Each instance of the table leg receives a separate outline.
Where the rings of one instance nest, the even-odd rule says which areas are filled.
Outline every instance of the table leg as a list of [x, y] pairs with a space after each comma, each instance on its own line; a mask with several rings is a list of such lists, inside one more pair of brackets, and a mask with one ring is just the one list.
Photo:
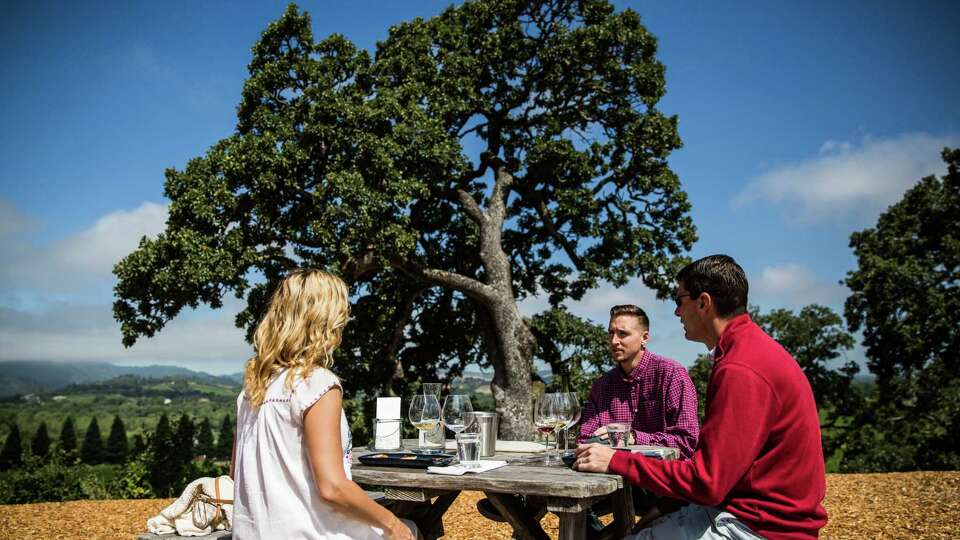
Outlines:
[[485, 492], [487, 497], [512, 527], [514, 536], [518, 540], [549, 540], [549, 536], [545, 532], [537, 521], [522, 507], [515, 502], [511, 496], [497, 493]]
[[586, 527], [585, 512], [582, 511], [578, 512], [566, 512], [557, 514], [560, 520], [559, 529], [558, 540], [584, 540], [586, 536]]
[[[441, 495], [432, 503], [429, 514], [423, 520], [422, 525], [423, 535], [425, 539], [430, 540], [443, 536], [443, 532], [442, 517], [461, 492], [455, 491], [447, 494]], [[422, 526], [419, 522], [417, 526]]]
[[434, 540], [444, 535], [442, 517], [459, 495], [460, 491], [453, 491], [438, 495], [433, 502], [421, 502], [402, 500], [391, 501], [390, 508], [397, 516], [412, 520], [417, 526], [425, 540]]
[[635, 509], [633, 503], [632, 486], [625, 480], [623, 488], [613, 495], [612, 503], [615, 531], [615, 537], [622, 538], [628, 534], [632, 529], [635, 522]]

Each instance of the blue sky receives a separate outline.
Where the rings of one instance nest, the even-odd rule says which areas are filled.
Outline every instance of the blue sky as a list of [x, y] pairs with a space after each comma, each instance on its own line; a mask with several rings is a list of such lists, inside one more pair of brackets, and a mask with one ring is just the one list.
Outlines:
[[[232, 132], [251, 47], [267, 24], [282, 14], [284, 2], [77, 2], [13, 2], [0, 22], [0, 104], [0, 251], [0, 360], [109, 361], [128, 364], [173, 363], [216, 373], [237, 372], [250, 351], [231, 321], [239, 305], [184, 314], [157, 337], [124, 350], [110, 312], [113, 263], [134, 248], [140, 236], [162, 231], [167, 202], [162, 195], [163, 170], [180, 167]], [[814, 301], [840, 310], [847, 291], [838, 282], [856, 264], [848, 245], [849, 233], [872, 225], [881, 211], [922, 176], [945, 170], [938, 154], [943, 145], [960, 146], [960, 74], [955, 65], [960, 52], [960, 2], [616, 2], [637, 11], [660, 42], [659, 56], [667, 68], [667, 94], [660, 109], [679, 116], [683, 146], [670, 160], [691, 199], [700, 239], [691, 253], [695, 257], [725, 251], [742, 263], [751, 282], [751, 301], [764, 309], [801, 307]], [[448, 2], [301, 2], [312, 17], [317, 40], [337, 31], [370, 50], [393, 23], [438, 13]], [[652, 319], [652, 348], [690, 365], [703, 346], [685, 342], [671, 307], [637, 282], [622, 288], [600, 287], [569, 308], [604, 325], [609, 305], [633, 301], [647, 307]], [[530, 315], [545, 303], [535, 298], [521, 304]]]

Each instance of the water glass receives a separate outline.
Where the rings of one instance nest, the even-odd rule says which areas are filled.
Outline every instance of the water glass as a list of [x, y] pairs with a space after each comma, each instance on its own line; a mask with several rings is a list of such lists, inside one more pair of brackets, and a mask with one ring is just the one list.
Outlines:
[[606, 425], [608, 437], [609, 445], [614, 448], [626, 448], [627, 446], [629, 430], [629, 426], [624, 423], [611, 423]]
[[466, 468], [475, 468], [480, 466], [480, 462], [479, 458], [480, 452], [480, 432], [462, 432], [455, 435], [457, 446], [458, 459], [461, 465]]

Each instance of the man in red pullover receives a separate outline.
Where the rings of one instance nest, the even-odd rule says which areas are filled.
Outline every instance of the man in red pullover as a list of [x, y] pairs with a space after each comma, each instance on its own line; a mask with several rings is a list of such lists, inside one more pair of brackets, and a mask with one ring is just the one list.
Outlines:
[[746, 313], [748, 285], [742, 268], [728, 255], [712, 255], [689, 264], [677, 274], [676, 315], [680, 318], [687, 339], [704, 343], [709, 348], [714, 364], [707, 391], [706, 414], [697, 448], [689, 461], [663, 461], [595, 444], [579, 446], [574, 467], [581, 471], [608, 472], [622, 475], [633, 484], [661, 495], [693, 503], [642, 528], [634, 538], [726, 538], [813, 539], [826, 522], [827, 514], [821, 503], [825, 495], [825, 473], [818, 414], [811, 387], [796, 361], [781, 346], [758, 327]]

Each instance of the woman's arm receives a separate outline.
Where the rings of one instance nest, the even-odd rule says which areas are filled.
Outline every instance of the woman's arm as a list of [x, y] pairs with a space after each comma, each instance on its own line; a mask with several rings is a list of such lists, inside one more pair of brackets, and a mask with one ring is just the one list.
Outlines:
[[366, 523], [383, 529], [387, 538], [399, 540], [412, 540], [412, 533], [393, 513], [371, 500], [359, 486], [347, 478], [343, 466], [343, 458], [340, 433], [342, 395], [339, 388], [335, 387], [328, 391], [304, 413], [304, 437], [315, 482], [321, 498], [340, 512]]

